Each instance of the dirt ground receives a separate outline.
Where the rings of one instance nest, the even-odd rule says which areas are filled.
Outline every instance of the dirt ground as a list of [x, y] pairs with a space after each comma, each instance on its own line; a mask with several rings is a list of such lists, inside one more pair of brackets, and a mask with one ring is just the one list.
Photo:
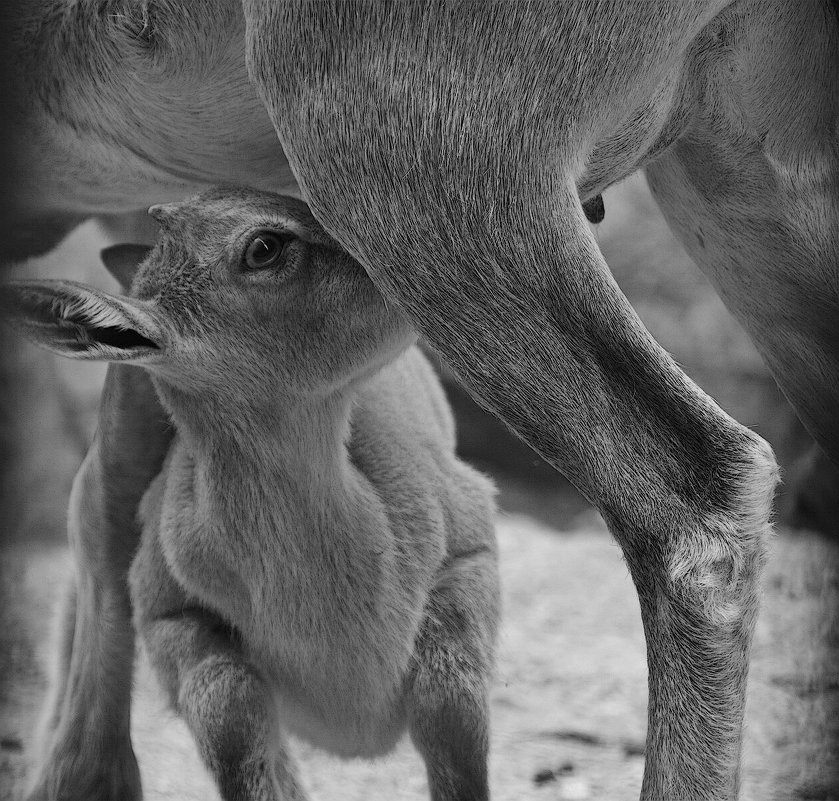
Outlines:
[[[570, 529], [560, 533], [524, 516], [500, 516], [498, 522], [505, 607], [497, 674], [492, 699], [491, 787], [496, 801], [597, 799], [611, 801], [637, 798], [643, 768], [646, 692], [644, 645], [637, 600], [620, 552], [595, 514], [582, 515]], [[812, 535], [779, 532], [766, 578], [764, 602], [756, 633], [748, 699], [742, 797], [750, 801], [826, 801], [839, 798], [837, 738], [839, 721], [839, 674], [837, 670], [839, 569], [839, 548]], [[49, 617], [71, 568], [65, 545], [43, 544], [9, 545], [2, 552], [3, 620], [0, 647], [4, 680], [0, 728], [0, 800], [19, 799], [38, 709], [45, 694], [45, 669], [49, 662]], [[208, 801], [218, 798], [183, 724], [168, 711], [141, 656], [135, 694], [133, 735], [148, 801]], [[298, 743], [296, 747], [304, 777], [316, 799], [411, 801], [428, 797], [422, 763], [406, 741], [393, 756], [374, 762], [336, 760]]]

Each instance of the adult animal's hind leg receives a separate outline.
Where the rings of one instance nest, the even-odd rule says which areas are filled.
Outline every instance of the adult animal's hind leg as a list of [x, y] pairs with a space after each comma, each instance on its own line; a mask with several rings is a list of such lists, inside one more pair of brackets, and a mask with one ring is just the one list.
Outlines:
[[140, 499], [159, 469], [171, 438], [170, 426], [147, 376], [141, 369], [111, 366], [106, 377], [96, 438], [74, 482], [68, 518], [68, 533], [75, 563], [74, 586], [64, 604], [58, 672], [46, 720], [41, 757], [27, 798], [31, 801], [130, 801], [140, 798], [139, 774], [130, 741], [130, 697], [134, 652], [134, 635], [127, 581], [128, 568], [140, 539], [136, 514]]
[[494, 649], [499, 603], [495, 552], [487, 548], [466, 556], [453, 558], [440, 577], [426, 607], [426, 618], [415, 646], [415, 667], [411, 675], [407, 706], [411, 738], [425, 760], [432, 801], [484, 801], [489, 798], [487, 763], [489, 743], [489, 720], [488, 697], [494, 662]]
[[[333, 19], [312, 22], [283, 16], [285, 6], [253, 0], [247, 4], [250, 66], [313, 213], [365, 267], [381, 290], [405, 311], [483, 405], [495, 412], [597, 504], [621, 546], [638, 590], [647, 640], [650, 687], [647, 763], [642, 793], [644, 799], [731, 799], [736, 797], [746, 674], [777, 466], [763, 440], [728, 417], [683, 374], [643, 327], [612, 278], [583, 217], [574, 174], [583, 157], [568, 150], [567, 119], [554, 119], [565, 103], [524, 96], [525, 83], [512, 96], [506, 73], [479, 61], [485, 54], [523, 70], [520, 31], [499, 31], [507, 16], [497, 14], [478, 40], [472, 22], [450, 14], [438, 26], [449, 35], [444, 46], [392, 13], [383, 32], [381, 17], [356, 6], [340, 20], [344, 49], [337, 54], [328, 35]], [[531, 76], [543, 68], [537, 62], [527, 66]]]

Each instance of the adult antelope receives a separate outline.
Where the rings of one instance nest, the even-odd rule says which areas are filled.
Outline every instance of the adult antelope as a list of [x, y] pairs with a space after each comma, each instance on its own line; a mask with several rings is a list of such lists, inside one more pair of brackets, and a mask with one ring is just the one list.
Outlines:
[[[644, 799], [735, 798], [747, 659], [777, 468], [765, 442], [727, 416], [687, 378], [648, 334], [615, 285], [586, 225], [581, 204], [641, 166], [671, 226], [750, 334], [810, 432], [834, 459], [839, 458], [839, 96], [839, 24], [835, 0], [731, 0], [440, 5], [212, 0], [196, 15], [187, 3], [44, 1], [17, 8], [21, 78], [16, 127], [25, 195], [9, 213], [18, 237], [3, 240], [20, 256], [38, 235], [45, 247], [85, 214], [128, 208], [181, 195], [206, 181], [233, 180], [287, 191], [293, 174], [318, 220], [364, 265], [383, 292], [402, 307], [484, 406], [492, 409], [596, 503], [621, 545], [639, 592], [648, 646], [650, 701]], [[123, 572], [137, 539], [132, 516], [144, 482], [156, 472], [166, 442], [148, 386], [116, 386], [81, 481], [102, 482], [101, 504], [71, 522], [80, 554], [75, 642], [67, 644], [66, 692], [51, 719], [54, 731], [32, 798], [131, 798], [101, 749], [127, 749], [128, 632], [109, 640], [98, 619], [129, 623]], [[241, 53], [244, 31], [249, 74], [269, 113], [288, 161], [283, 159], [247, 80]], [[125, 470], [130, 480], [106, 483], [116, 470]], [[86, 715], [92, 697], [104, 714]]]

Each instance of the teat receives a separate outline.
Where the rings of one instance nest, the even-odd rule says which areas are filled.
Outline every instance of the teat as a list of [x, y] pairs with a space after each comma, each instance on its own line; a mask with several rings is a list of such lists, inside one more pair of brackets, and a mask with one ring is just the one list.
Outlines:
[[170, 222], [173, 218], [177, 216], [180, 204], [174, 203], [166, 203], [164, 204], [157, 204], [149, 207], [148, 212], [154, 219], [163, 224]]

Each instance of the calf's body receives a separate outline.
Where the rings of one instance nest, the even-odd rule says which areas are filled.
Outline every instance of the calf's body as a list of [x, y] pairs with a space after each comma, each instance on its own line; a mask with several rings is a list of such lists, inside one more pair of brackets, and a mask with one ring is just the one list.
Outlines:
[[[288, 730], [344, 757], [387, 753], [407, 728], [427, 765], [433, 799], [487, 798], [488, 698], [498, 611], [498, 597], [491, 483], [455, 458], [453, 423], [441, 387], [401, 315], [384, 303], [359, 265], [332, 244], [299, 202], [222, 190], [183, 205], [155, 210], [165, 233], [134, 279], [130, 298], [110, 297], [67, 282], [25, 282], [9, 290], [32, 337], [65, 355], [143, 363], [176, 431], [160, 472], [140, 502], [141, 545], [129, 571], [136, 626], [172, 704], [186, 720], [225, 800], [306, 798], [283, 740]], [[133, 759], [126, 725], [116, 752], [115, 774], [132, 775]], [[80, 482], [75, 507], [86, 507], [99, 485]]]
[[[382, 754], [391, 747], [405, 725], [404, 685], [411, 672], [415, 641], [425, 618], [435, 610], [434, 589], [443, 574], [458, 584], [461, 561], [490, 580], [494, 567], [489, 483], [453, 457], [452, 427], [434, 373], [414, 347], [372, 379], [356, 399], [337, 399], [346, 414], [336, 418], [334, 409], [277, 409], [277, 431], [259, 427], [263, 454], [249, 459], [203, 431], [199, 448], [192, 447], [193, 436], [177, 435], [162, 471], [142, 502], [143, 542], [131, 570], [132, 595], [141, 632], [163, 677], [180, 686], [170, 653], [156, 651], [156, 629], [167, 628], [186, 604], [214, 612], [235, 631], [243, 653], [278, 692], [281, 723], [320, 745], [347, 756]], [[489, 668], [495, 603], [491, 585], [483, 598], [469, 599], [475, 610], [460, 610], [484, 620], [476, 640]]]

